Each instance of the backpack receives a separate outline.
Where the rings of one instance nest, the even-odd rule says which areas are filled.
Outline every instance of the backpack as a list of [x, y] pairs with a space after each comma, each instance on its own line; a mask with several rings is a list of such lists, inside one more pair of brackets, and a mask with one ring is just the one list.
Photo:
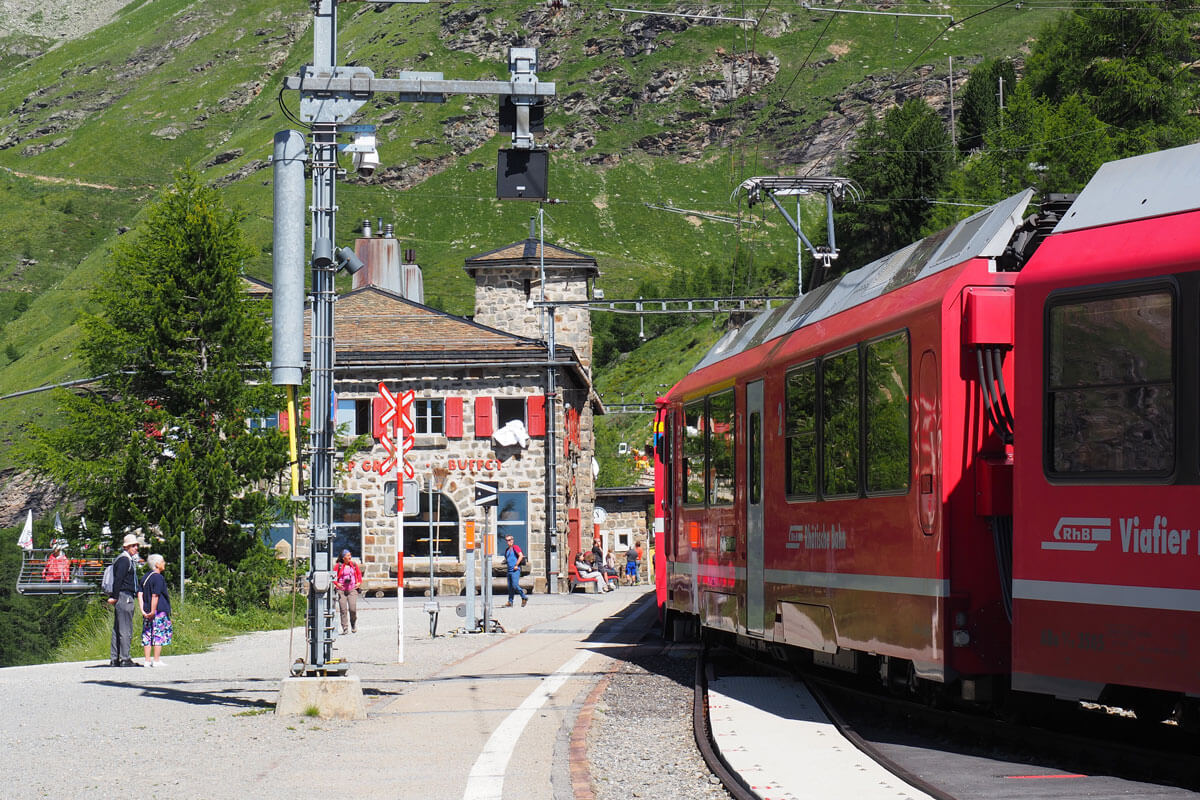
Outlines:
[[114, 568], [115, 560], [104, 568], [100, 586], [101, 592], [108, 595], [112, 595], [113, 591], [114, 575]]
[[[117, 559], [114, 559], [105, 569], [102, 575], [100, 587], [102, 593], [106, 594], [111, 596], [114, 592], [114, 568]], [[128, 557], [123, 553], [116, 558]], [[136, 571], [135, 573], [135, 583], [136, 581]]]

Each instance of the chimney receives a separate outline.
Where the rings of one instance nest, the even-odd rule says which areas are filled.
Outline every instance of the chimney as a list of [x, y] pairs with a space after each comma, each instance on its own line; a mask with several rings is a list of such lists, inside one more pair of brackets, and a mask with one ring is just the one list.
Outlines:
[[355, 253], [364, 263], [365, 267], [353, 275], [352, 288], [357, 289], [372, 286], [392, 292], [419, 303], [424, 303], [423, 277], [420, 267], [414, 263], [416, 253], [412, 248], [402, 249], [400, 241], [394, 237], [394, 224], [383, 224], [380, 217], [378, 228], [382, 230], [382, 237], [370, 236], [371, 229], [368, 220], [364, 220], [363, 237], [355, 241]]

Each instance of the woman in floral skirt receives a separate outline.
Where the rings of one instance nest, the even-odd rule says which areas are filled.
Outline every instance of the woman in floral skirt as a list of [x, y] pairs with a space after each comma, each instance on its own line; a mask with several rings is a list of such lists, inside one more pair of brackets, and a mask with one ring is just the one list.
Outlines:
[[[162, 574], [165, 568], [165, 560], [161, 554], [152, 554], [147, 561], [150, 571], [145, 580], [139, 596], [144, 618], [142, 636], [146, 667], [165, 667], [161, 659], [162, 646], [172, 643], [172, 623], [170, 617], [171, 608], [165, 579]], [[150, 659], [153, 648], [153, 661]]]

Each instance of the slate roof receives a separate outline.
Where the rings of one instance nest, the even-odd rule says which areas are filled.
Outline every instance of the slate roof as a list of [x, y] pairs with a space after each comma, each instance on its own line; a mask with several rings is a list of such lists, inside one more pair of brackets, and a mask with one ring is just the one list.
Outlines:
[[[547, 348], [543, 342], [505, 332], [407, 299], [394, 292], [374, 286], [368, 286], [340, 295], [334, 305], [335, 367], [372, 366], [401, 368], [420, 365], [436, 367], [439, 363], [452, 364], [456, 370], [472, 362], [479, 362], [481, 366], [505, 362], [545, 361]], [[574, 362], [567, 370], [580, 385], [587, 385], [586, 375], [572, 348], [556, 345], [556, 361]], [[306, 312], [304, 326], [306, 361], [311, 340], [311, 315]]]
[[242, 289], [246, 294], [255, 299], [264, 299], [269, 298], [272, 294], [272, 285], [263, 281], [249, 276], [241, 276]]
[[539, 267], [544, 262], [545, 266], [551, 268], [569, 267], [574, 270], [587, 270], [592, 277], [599, 274], [597, 262], [593, 257], [556, 245], [542, 242], [534, 238], [530, 238], [468, 258], [464, 262], [464, 270], [474, 278], [477, 270], [517, 266]]

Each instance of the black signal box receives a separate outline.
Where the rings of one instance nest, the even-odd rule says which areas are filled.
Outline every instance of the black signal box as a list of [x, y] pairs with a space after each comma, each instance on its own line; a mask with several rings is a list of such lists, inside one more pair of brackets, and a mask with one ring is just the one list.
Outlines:
[[548, 199], [548, 151], [544, 149], [500, 149], [498, 153], [497, 178], [497, 198], [543, 201]]

